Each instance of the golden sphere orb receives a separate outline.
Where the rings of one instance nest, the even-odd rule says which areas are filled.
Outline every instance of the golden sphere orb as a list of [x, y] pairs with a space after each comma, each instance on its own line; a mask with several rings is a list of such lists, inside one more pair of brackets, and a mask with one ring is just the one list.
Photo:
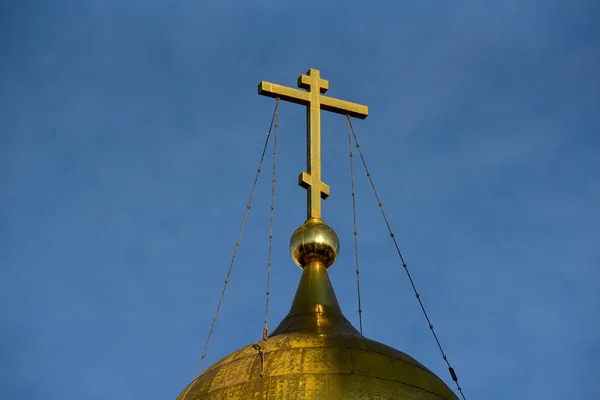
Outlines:
[[339, 251], [339, 240], [334, 230], [320, 220], [308, 220], [293, 233], [290, 242], [290, 249], [293, 260], [300, 268], [304, 268], [309, 262], [322, 262], [327, 268], [335, 262]]

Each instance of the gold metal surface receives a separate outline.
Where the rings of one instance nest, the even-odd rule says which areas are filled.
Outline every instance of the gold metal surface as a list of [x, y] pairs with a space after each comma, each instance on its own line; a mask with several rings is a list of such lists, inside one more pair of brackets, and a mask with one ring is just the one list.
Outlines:
[[[458, 399], [442, 381], [411, 357], [389, 347], [367, 339], [358, 340], [352, 337], [308, 336], [288, 333], [256, 344], [260, 346], [264, 355], [264, 363], [252, 345], [242, 348], [221, 360], [190, 384], [189, 391], [176, 400], [220, 400], [224, 399], [249, 400], [335, 400], [381, 399], [414, 400], [454, 400]], [[261, 378], [261, 365], [263, 373]]]
[[184, 390], [177, 400], [338, 400], [378, 399], [419, 400], [458, 400], [453, 392], [434, 374], [407, 354], [362, 336], [343, 316], [324, 265], [314, 261], [305, 266], [291, 310], [267, 341], [259, 341], [234, 352], [210, 367]]
[[339, 249], [339, 240], [334, 230], [320, 220], [309, 219], [293, 233], [290, 242], [290, 249], [293, 260], [298, 266], [302, 268], [310, 262], [319, 262], [327, 267], [331, 266], [336, 260]]
[[299, 185], [307, 190], [307, 219], [321, 219], [321, 199], [325, 199], [330, 193], [330, 188], [321, 180], [320, 110], [324, 110], [363, 119], [368, 115], [368, 107], [362, 105], [322, 95], [329, 89], [329, 82], [321, 78], [319, 70], [311, 68], [307, 73], [300, 76], [298, 80], [298, 87], [306, 89], [305, 91], [263, 81], [259, 85], [258, 90], [259, 94], [307, 106], [307, 172], [302, 172], [299, 177]]
[[300, 282], [289, 313], [272, 333], [271, 336], [277, 336], [281, 334], [298, 333], [317, 335], [340, 335], [362, 337], [359, 333], [343, 315], [328, 275], [326, 266], [319, 262], [311, 262], [304, 268]]

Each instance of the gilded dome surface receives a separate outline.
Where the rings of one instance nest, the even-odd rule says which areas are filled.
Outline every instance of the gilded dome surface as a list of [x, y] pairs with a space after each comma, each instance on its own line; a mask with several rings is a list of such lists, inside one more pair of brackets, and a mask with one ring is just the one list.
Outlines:
[[302, 400], [367, 399], [456, 400], [456, 396], [439, 378], [411, 357], [386, 345], [368, 339], [361, 335], [342, 314], [324, 264], [312, 263], [304, 268], [301, 280], [290, 312], [268, 339], [257, 342], [236, 351], [211, 366], [192, 382], [179, 396], [177, 400], [251, 399], [256, 400]]

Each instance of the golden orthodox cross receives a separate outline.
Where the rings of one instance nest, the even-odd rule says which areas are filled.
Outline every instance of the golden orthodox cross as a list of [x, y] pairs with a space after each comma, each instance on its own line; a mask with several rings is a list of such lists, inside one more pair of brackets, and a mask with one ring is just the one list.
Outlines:
[[316, 219], [321, 220], [321, 198], [326, 199], [330, 192], [330, 187], [321, 180], [320, 109], [363, 119], [368, 116], [368, 107], [366, 106], [322, 95], [329, 89], [329, 81], [321, 79], [319, 70], [310, 68], [306, 74], [301, 75], [298, 79], [298, 87], [307, 90], [305, 91], [263, 81], [258, 86], [258, 94], [299, 104], [307, 107], [307, 172], [302, 172], [298, 179], [298, 184], [307, 190], [307, 219]]

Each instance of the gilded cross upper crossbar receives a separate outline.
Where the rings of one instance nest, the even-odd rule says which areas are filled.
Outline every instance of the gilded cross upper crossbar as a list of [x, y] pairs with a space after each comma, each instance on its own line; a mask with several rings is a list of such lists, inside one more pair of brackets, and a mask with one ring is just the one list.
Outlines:
[[302, 172], [299, 177], [299, 185], [307, 189], [307, 219], [321, 219], [321, 198], [325, 199], [330, 193], [330, 187], [321, 180], [320, 109], [362, 119], [366, 118], [368, 114], [368, 107], [363, 105], [342, 100], [323, 95], [329, 89], [329, 82], [321, 78], [319, 70], [310, 68], [306, 74], [301, 75], [298, 79], [298, 87], [306, 90], [306, 91], [263, 81], [259, 84], [258, 94], [287, 101], [306, 106], [307, 110], [307, 172]]

